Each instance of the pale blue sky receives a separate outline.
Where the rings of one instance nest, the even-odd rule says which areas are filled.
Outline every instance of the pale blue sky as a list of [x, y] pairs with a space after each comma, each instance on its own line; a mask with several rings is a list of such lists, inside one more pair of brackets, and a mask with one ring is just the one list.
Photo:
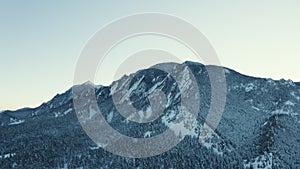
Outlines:
[[0, 96], [0, 109], [15, 109], [23, 107], [33, 107], [37, 106], [53, 97], [56, 93], [60, 93], [72, 86], [73, 75], [76, 62], [81, 50], [88, 39], [99, 29], [111, 21], [130, 14], [142, 12], [159, 12], [171, 14], [182, 18], [196, 26], [211, 42], [218, 54], [222, 65], [232, 68], [242, 73], [254, 76], [291, 79], [295, 81], [300, 81], [299, 66], [300, 46], [300, 1], [263, 0], [259, 1], [240, 1], [236, 0], [226, 1], [198, 1], [137, 1], [81, 1], [40, 1], [36, 0], [18, 1], [14, 0], [8, 1], [1, 0], [0, 5], [0, 77], [1, 81]]

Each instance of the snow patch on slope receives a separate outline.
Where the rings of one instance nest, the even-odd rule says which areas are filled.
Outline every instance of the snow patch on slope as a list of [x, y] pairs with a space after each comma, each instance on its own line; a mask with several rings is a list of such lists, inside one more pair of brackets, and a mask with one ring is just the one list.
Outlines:
[[223, 69], [225, 73], [226, 74], [230, 74], [230, 70], [229, 70], [225, 68]]
[[16, 153], [6, 153], [8, 154], [0, 155], [0, 159], [3, 159], [10, 158], [16, 155]]
[[[178, 136], [182, 136], [189, 135], [193, 137], [197, 137], [199, 135], [196, 133], [197, 121], [193, 115], [183, 106], [182, 107], [181, 112], [176, 118], [176, 114], [175, 111], [172, 110], [169, 114], [162, 117], [162, 123], [163, 123], [168, 127]], [[175, 117], [175, 121], [174, 119]]]
[[256, 86], [252, 83], [250, 83], [244, 86], [245, 87], [245, 91], [248, 92], [249, 92], [256, 89]]
[[252, 108], [258, 111], [260, 111], [260, 109], [254, 106], [251, 106]]
[[144, 133], [144, 138], [148, 138], [151, 137], [151, 133], [153, 132], [150, 131], [148, 131]]
[[221, 156], [225, 153], [223, 152], [231, 152], [235, 149], [229, 144], [225, 143], [225, 141], [213, 130], [206, 124], [202, 125], [204, 126], [201, 126], [199, 138], [199, 143], [206, 148], [213, 151], [216, 154]]
[[89, 147], [90, 150], [96, 150], [101, 148], [101, 146], [98, 146], [94, 147]]
[[112, 110], [107, 117], [107, 122], [110, 123], [111, 123], [113, 116], [114, 114]]
[[69, 109], [63, 112], [64, 113], [58, 112], [54, 112], [54, 114], [55, 118], [64, 116], [70, 113], [70, 112], [74, 109], [70, 108]]
[[15, 125], [20, 124], [25, 122], [25, 120], [21, 120], [10, 118], [10, 123], [7, 125]]
[[293, 97], [297, 99], [298, 102], [300, 99], [300, 97], [296, 95], [296, 93], [295, 92], [291, 92], [291, 94]]
[[230, 90], [244, 89], [246, 91], [244, 92], [249, 92], [257, 89], [257, 86], [253, 83], [249, 83], [247, 84], [243, 84], [235, 85], [231, 87], [230, 86]]
[[286, 101], [284, 104], [288, 106], [294, 106], [296, 104], [290, 101]]
[[248, 162], [246, 161], [248, 160], [243, 161], [245, 162], [244, 164], [244, 168], [247, 169], [253, 168], [254, 169], [272, 169], [273, 163], [273, 155], [272, 153], [268, 153], [270, 154], [261, 155], [253, 159]]

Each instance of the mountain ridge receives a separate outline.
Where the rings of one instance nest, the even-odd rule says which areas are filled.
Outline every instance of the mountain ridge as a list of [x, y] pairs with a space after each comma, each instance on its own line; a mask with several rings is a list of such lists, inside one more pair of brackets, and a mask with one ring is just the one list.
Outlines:
[[[132, 165], [144, 167], [154, 163], [169, 168], [173, 164], [185, 167], [210, 168], [253, 168], [257, 167], [266, 168], [292, 168], [299, 167], [300, 163], [297, 158], [300, 154], [300, 148], [298, 144], [300, 128], [299, 114], [300, 106], [300, 89], [294, 82], [283, 80], [274, 80], [266, 78], [257, 78], [241, 74], [228, 68], [213, 66], [207, 66], [217, 69], [222, 68], [225, 72], [227, 87], [227, 98], [224, 112], [217, 128], [208, 138], [200, 139], [205, 129], [203, 125], [210, 106], [211, 95], [210, 91], [211, 87], [208, 73], [205, 65], [194, 62], [183, 62], [182, 67], [186, 66], [191, 69], [199, 85], [199, 91], [201, 98], [199, 114], [196, 126], [190, 129], [190, 133], [185, 137], [183, 141], [166, 153], [153, 157], [139, 160], [135, 163], [132, 159], [122, 158], [107, 152], [97, 146], [86, 135], [79, 123], [74, 109], [72, 88], [35, 108], [18, 111], [4, 112], [0, 114], [0, 130], [5, 146], [0, 149], [0, 155], [11, 154], [9, 158], [4, 158], [8, 166], [12, 166], [14, 161], [20, 166], [27, 167], [33, 162], [51, 168], [67, 164], [72, 168], [85, 166], [90, 167], [104, 166], [114, 168], [114, 165], [110, 164], [112, 158], [116, 166], [123, 165], [128, 167]], [[177, 116], [177, 110], [180, 99], [177, 86], [174, 81], [161, 71], [149, 68], [137, 72], [113, 82], [110, 86], [97, 86], [95, 92], [98, 106], [110, 125], [119, 132], [132, 137], [151, 137], [159, 134], [168, 128], [170, 117]], [[137, 109], [146, 110], [149, 106], [145, 93], [151, 92], [153, 87], [158, 88], [165, 92], [169, 103], [163, 116], [149, 125], [139, 125], [121, 116], [113, 104], [111, 93], [130, 94], [130, 100]], [[24, 162], [24, 156], [30, 156], [27, 153], [36, 154], [35, 158], [31, 159], [31, 163]], [[121, 89], [122, 84], [128, 84], [130, 89]], [[71, 163], [76, 159], [80, 161], [89, 161], [86, 163]], [[42, 161], [43, 157], [54, 161], [50, 163]], [[137, 76], [130, 82], [126, 81], [130, 76]], [[65, 155], [60, 149], [71, 151]], [[84, 83], [78, 86], [94, 85], [90, 83]], [[169, 67], [171, 63], [161, 63]], [[169, 162], [165, 162], [161, 160], [167, 158]], [[81, 94], [89, 94], [87, 90]], [[32, 146], [36, 148], [24, 148]], [[187, 162], [181, 162], [180, 158]], [[291, 139], [286, 140], [287, 136]]]
[[[271, 80], [275, 82], [283, 81], [287, 81], [295, 84], [298, 86], [300, 86], [300, 82], [296, 82], [290, 79], [280, 78], [282, 79], [276, 80], [272, 78], [264, 77], [258, 77], [241, 73], [233, 69], [226, 67], [214, 65], [205, 65], [201, 63], [190, 61], [186, 61], [182, 63], [191, 64], [200, 64], [201, 66], [210, 67], [219, 67], [224, 69], [225, 71], [228, 70], [242, 76], [252, 78], [258, 79], [262, 79]], [[11, 109], [4, 110], [0, 110], [0, 113], [8, 111], [11, 112], [20, 111], [23, 109], [34, 109], [39, 107], [43, 104], [48, 102], [52, 100], [58, 95], [64, 94], [66, 92], [70, 90], [75, 86], [87, 84], [92, 84], [97, 87], [107, 87], [113, 84], [116, 81], [111, 81], [113, 82], [109, 85], [108, 86], [99, 84], [95, 84], [92, 82], [88, 80], [89, 81], [84, 82], [80, 84], [76, 84], [73, 86], [69, 88], [64, 92], [60, 93], [56, 93], [54, 97], [53, 97], [49, 100], [42, 103], [41, 104], [41, 105], [34, 107], [25, 107], [19, 108], [15, 110], [9, 110]], [[126, 74], [125, 74], [122, 76], [130, 76]], [[167, 63], [173, 63], [171, 62], [164, 62]], [[155, 66], [154, 64], [152, 67]], [[143, 70], [145, 70], [144, 69], [140, 69]], [[136, 73], [131, 73], [134, 74]], [[159, 64], [161, 64], [160, 62]], [[146, 69], [148, 68], [144, 68]]]

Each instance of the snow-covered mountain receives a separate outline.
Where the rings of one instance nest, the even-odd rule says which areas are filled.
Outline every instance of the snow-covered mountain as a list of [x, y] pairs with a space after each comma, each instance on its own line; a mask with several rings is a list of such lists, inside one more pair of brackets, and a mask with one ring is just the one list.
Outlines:
[[[189, 133], [180, 143], [169, 151], [154, 157], [137, 159], [121, 157], [108, 152], [99, 147], [86, 135], [77, 118], [74, 108], [72, 88], [61, 94], [56, 95], [53, 99], [36, 108], [26, 108], [15, 111], [5, 111], [0, 114], [0, 133], [1, 137], [0, 158], [0, 168], [81, 168], [172, 168], [300, 168], [300, 103], [300, 84], [287, 80], [276, 81], [271, 79], [250, 77], [227, 68], [212, 66], [207, 66], [193, 62], [186, 62], [181, 65], [182, 69], [180, 78], [183, 82], [187, 82], [191, 79], [186, 75], [185, 66], [190, 69], [197, 81], [201, 100], [197, 119], [192, 126], [181, 125], [183, 130], [188, 129]], [[160, 70], [149, 68], [128, 76], [123, 77], [109, 86], [96, 86], [89, 82], [76, 86], [83, 89], [81, 95], [87, 95], [91, 92], [95, 92], [97, 103], [108, 123], [116, 130], [123, 134], [138, 138], [153, 137], [168, 129], [170, 121], [178, 115], [181, 97], [178, 86], [168, 74]], [[201, 139], [201, 134], [211, 128], [204, 128], [204, 123], [210, 107], [211, 95], [211, 86], [207, 69], [222, 69], [226, 75], [227, 93], [225, 109], [217, 129], [207, 138]], [[158, 88], [166, 94], [166, 106], [163, 115], [148, 123], [138, 123], [131, 121], [150, 117], [141, 114], [127, 118], [121, 115], [113, 102], [112, 94], [128, 95], [130, 99], [117, 102], [121, 107], [131, 101], [136, 109], [146, 112], [151, 108], [148, 96]], [[161, 63], [166, 67], [172, 65], [171, 63]], [[83, 90], [92, 86], [96, 90]], [[128, 90], [121, 87], [125, 85], [129, 85]], [[185, 92], [189, 91], [188, 85]]]

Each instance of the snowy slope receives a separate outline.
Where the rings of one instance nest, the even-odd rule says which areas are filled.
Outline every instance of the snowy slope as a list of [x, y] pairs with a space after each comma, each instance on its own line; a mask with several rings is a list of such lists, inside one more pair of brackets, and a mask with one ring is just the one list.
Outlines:
[[[189, 84], [190, 78], [186, 72], [186, 67], [192, 70], [199, 87], [199, 95], [201, 96], [199, 113], [196, 120], [184, 120], [175, 127], [179, 130], [174, 130], [174, 134], [184, 133], [188, 134], [178, 145], [167, 152], [157, 156], [144, 159], [130, 159], [117, 156], [107, 152], [98, 146], [87, 136], [78, 122], [73, 103], [73, 98], [72, 89], [68, 89], [65, 93], [56, 95], [53, 99], [34, 109], [27, 108], [16, 111], [5, 111], [0, 114], [0, 126], [1, 139], [0, 156], [4, 157], [10, 154], [9, 158], [0, 158], [0, 168], [9, 168], [13, 166], [21, 168], [38, 168], [43, 165], [47, 168], [62, 168], [66, 166], [70, 168], [78, 168], [82, 167], [95, 168], [100, 166], [110, 168], [123, 168], [134, 166], [138, 168], [156, 167], [171, 168], [300, 168], [299, 158], [300, 154], [300, 120], [299, 116], [300, 104], [300, 87], [298, 83], [283, 79], [276, 81], [271, 79], [246, 76], [228, 68], [208, 66], [212, 69], [223, 69], [226, 76], [227, 90], [227, 96], [225, 109], [218, 127], [214, 132], [208, 127], [203, 126], [210, 107], [211, 93], [211, 85], [206, 66], [199, 63], [185, 62], [179, 76], [180, 82], [184, 85], [183, 91], [189, 92]], [[119, 132], [132, 137], [145, 138], [156, 136], [170, 127], [170, 122], [177, 118], [181, 97], [178, 86], [168, 74], [159, 70], [149, 68], [124, 77], [108, 86], [95, 86], [95, 90], [83, 90], [95, 85], [89, 82], [79, 85], [82, 89], [81, 95], [88, 95], [94, 92], [97, 99], [97, 103], [108, 123]], [[151, 120], [153, 115], [152, 111], [159, 108], [150, 106], [149, 95], [154, 95], [157, 90], [163, 91], [166, 97], [157, 99], [162, 105], [166, 105], [163, 115], [148, 123], [138, 123], [134, 121]], [[126, 118], [121, 114], [113, 103], [112, 94], [123, 96], [117, 106], [125, 106], [131, 102], [138, 111], [138, 113]], [[93, 119], [97, 112], [92, 111], [89, 118]], [[88, 100], [85, 106], [88, 108], [92, 101]], [[173, 66], [169, 63], [163, 63], [163, 66]], [[131, 113], [129, 108], [127, 112], [121, 113]], [[174, 67], [174, 72], [178, 69]], [[127, 85], [128, 89], [123, 87]], [[206, 135], [202, 133], [211, 133]]]

